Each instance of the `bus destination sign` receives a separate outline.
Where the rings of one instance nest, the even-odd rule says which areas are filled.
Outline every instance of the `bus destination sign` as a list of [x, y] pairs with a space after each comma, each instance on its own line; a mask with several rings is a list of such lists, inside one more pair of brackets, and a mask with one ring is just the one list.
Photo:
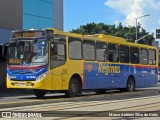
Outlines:
[[40, 37], [45, 36], [45, 31], [25, 31], [21, 32], [17, 32], [13, 33], [12, 39], [13, 38], [22, 38], [35, 37]]

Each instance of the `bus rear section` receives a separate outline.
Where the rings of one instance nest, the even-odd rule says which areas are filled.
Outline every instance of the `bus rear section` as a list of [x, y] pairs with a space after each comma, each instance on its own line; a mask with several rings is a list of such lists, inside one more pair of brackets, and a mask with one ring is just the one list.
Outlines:
[[105, 93], [107, 89], [108, 90], [113, 89], [119, 89], [122, 91], [130, 91], [130, 92], [135, 90], [135, 88], [141, 88], [154, 86], [157, 84], [158, 70], [158, 65], [157, 48], [152, 46], [142, 45], [126, 42], [118, 42], [114, 40], [112, 41], [104, 41], [102, 41], [106, 39], [104, 37], [103, 40], [99, 41], [97, 40], [96, 42], [91, 40], [86, 43], [84, 38], [83, 43], [84, 44], [89, 44], [87, 45], [91, 47], [83, 48], [83, 52], [85, 52], [85, 48], [87, 52], [88, 53], [83, 53], [83, 58], [85, 60], [84, 65], [84, 89], [89, 89], [94, 90], [98, 93]]

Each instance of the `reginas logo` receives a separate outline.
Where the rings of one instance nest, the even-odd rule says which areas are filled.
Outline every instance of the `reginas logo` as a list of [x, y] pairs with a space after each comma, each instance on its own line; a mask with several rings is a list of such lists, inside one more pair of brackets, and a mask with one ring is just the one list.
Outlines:
[[87, 69], [90, 73], [91, 72], [93, 68], [92, 65], [93, 64], [89, 64], [87, 65]]
[[99, 64], [98, 71], [100, 73], [105, 73], [103, 74], [108, 75], [110, 73], [116, 73], [116, 74], [120, 73], [120, 66], [111, 66], [103, 64]]

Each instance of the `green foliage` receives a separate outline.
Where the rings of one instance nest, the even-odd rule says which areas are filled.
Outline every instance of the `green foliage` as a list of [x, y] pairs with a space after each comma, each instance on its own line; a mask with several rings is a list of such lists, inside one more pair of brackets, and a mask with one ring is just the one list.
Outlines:
[[[78, 29], [71, 29], [73, 30], [69, 32], [75, 33], [88, 35], [91, 34], [103, 34], [115, 36], [122, 37], [126, 39], [127, 41], [131, 42], [135, 42], [136, 38], [136, 27], [128, 26], [129, 27], [124, 26], [123, 27], [121, 23], [118, 23], [120, 24], [116, 27], [115, 25], [107, 25], [103, 23], [96, 23], [92, 22], [94, 23], [89, 23], [85, 25], [81, 25]], [[149, 35], [149, 34], [146, 30], [142, 28], [140, 24], [138, 24], [137, 28], [138, 38], [140, 38], [144, 36], [146, 36], [146, 37], [138, 42], [138, 43], [143, 44], [153, 45], [152, 44], [152, 43], [155, 39], [153, 36]]]

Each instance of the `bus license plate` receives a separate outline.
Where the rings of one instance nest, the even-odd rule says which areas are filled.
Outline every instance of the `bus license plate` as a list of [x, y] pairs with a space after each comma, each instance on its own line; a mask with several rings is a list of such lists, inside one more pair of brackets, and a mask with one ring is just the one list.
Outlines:
[[25, 86], [26, 85], [23, 81], [22, 83], [18, 83], [19, 86]]

